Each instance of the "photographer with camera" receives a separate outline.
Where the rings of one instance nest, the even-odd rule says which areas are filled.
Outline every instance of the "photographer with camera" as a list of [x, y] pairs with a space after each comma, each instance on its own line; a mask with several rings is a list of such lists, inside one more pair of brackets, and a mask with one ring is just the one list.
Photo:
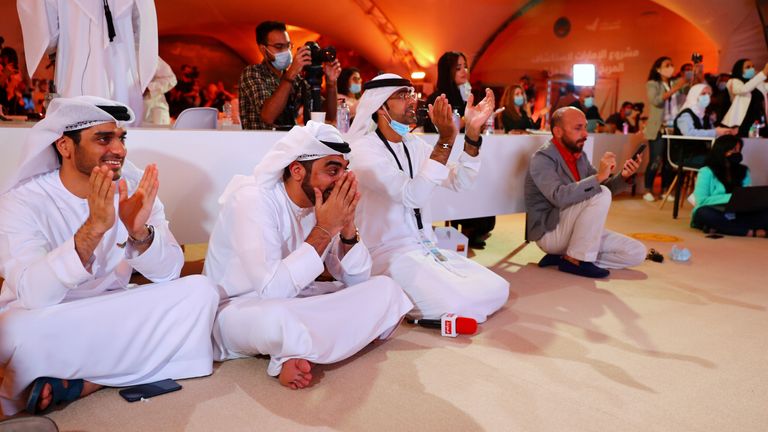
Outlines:
[[[260, 64], [247, 66], [240, 76], [240, 115], [243, 129], [259, 129], [288, 128], [295, 125], [300, 106], [303, 106], [305, 123], [310, 118], [310, 112], [324, 111], [326, 122], [335, 122], [337, 103], [337, 80], [341, 72], [341, 66], [332, 47], [321, 49], [314, 41], [298, 48], [294, 59], [291, 52], [292, 44], [283, 22], [265, 21], [256, 26], [256, 35], [257, 43], [264, 59]], [[327, 90], [325, 108], [321, 109], [322, 102], [320, 92], [323, 75], [325, 76]]]

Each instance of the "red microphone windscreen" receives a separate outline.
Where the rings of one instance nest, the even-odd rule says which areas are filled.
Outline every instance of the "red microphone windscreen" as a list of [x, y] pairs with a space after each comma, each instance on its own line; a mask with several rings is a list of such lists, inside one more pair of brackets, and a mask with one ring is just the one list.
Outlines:
[[477, 329], [477, 322], [475, 319], [463, 317], [456, 317], [456, 333], [461, 334], [470, 334], [470, 335], [475, 333]]

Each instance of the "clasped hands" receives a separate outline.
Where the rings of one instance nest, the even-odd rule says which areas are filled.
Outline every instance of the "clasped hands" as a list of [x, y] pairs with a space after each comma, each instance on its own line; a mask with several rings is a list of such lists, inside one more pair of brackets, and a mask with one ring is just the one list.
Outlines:
[[353, 238], [356, 234], [356, 227], [354, 221], [356, 207], [360, 198], [360, 193], [358, 190], [358, 182], [354, 173], [350, 171], [346, 171], [337, 181], [333, 189], [326, 200], [323, 199], [323, 194], [318, 188], [314, 188], [315, 198], [315, 213], [318, 226], [327, 231], [331, 239], [340, 233], [343, 238]]

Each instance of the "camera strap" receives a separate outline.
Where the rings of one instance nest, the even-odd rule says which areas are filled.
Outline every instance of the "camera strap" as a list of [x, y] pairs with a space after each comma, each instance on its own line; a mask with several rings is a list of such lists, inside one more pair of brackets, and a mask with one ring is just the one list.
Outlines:
[[[380, 129], [377, 126], [376, 131], [377, 135], [382, 141], [395, 160], [398, 166], [401, 171], [405, 172], [403, 167], [396, 154], [386, 138], [384, 136]], [[408, 163], [409, 175], [412, 180], [414, 178], [411, 158], [407, 147], [403, 141], [403, 149], [406, 156]], [[421, 216], [420, 208], [415, 208], [414, 213], [416, 220], [418, 229], [423, 231], [423, 224]]]

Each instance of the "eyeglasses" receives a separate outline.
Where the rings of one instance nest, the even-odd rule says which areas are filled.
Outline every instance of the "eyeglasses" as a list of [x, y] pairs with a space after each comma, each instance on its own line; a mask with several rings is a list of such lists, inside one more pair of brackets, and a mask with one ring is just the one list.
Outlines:
[[283, 51], [289, 49], [291, 49], [293, 46], [292, 42], [287, 42], [289, 43], [268, 44], [266, 44], [266, 46], [275, 48], [279, 51]]
[[414, 101], [417, 99], [417, 95], [414, 89], [412, 88], [405, 91], [398, 92], [392, 95], [389, 99], [400, 99], [404, 101]]

